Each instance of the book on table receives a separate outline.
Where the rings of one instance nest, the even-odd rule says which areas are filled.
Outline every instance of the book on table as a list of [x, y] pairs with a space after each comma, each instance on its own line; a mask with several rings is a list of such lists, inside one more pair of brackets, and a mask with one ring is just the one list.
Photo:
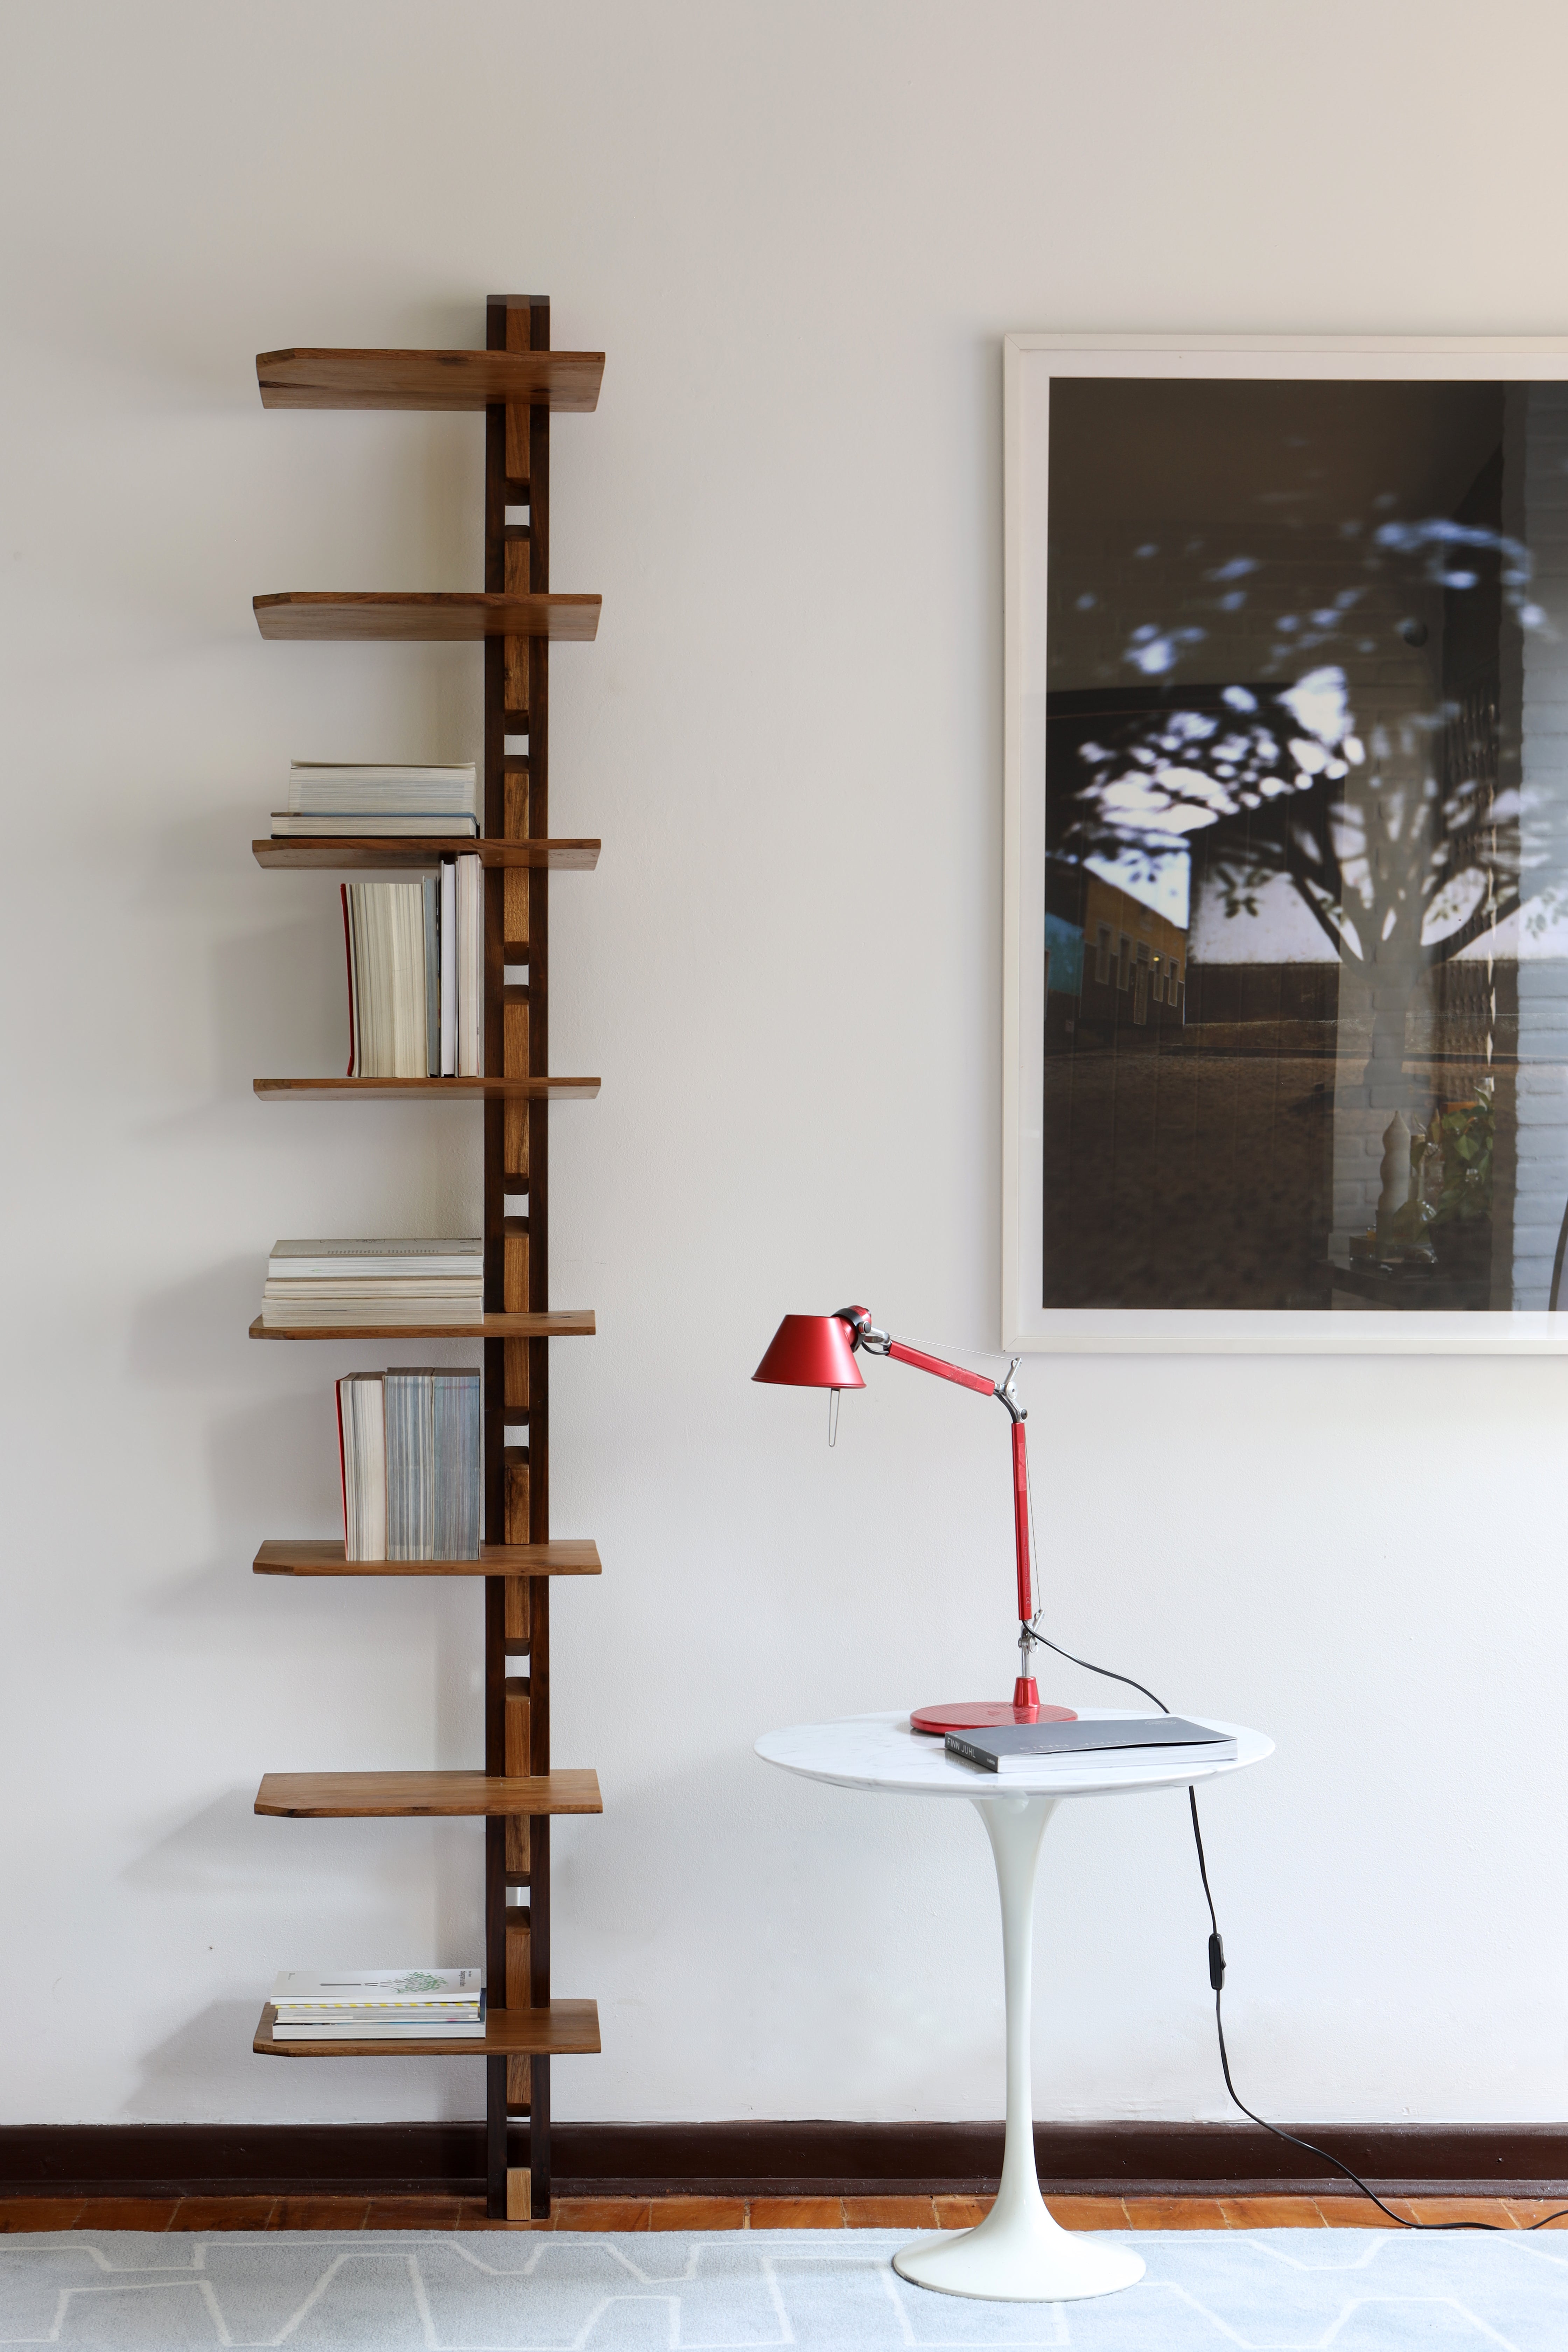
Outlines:
[[486, 2000], [483, 1973], [479, 1968], [384, 1969], [342, 1969], [322, 1974], [286, 1970], [279, 1973], [270, 1998], [276, 2012], [274, 2040], [455, 2039], [481, 2036], [485, 2030]]
[[946, 1734], [945, 1751], [951, 1758], [992, 1773], [1035, 1768], [1044, 1761], [1102, 1763], [1121, 1759], [1145, 1763], [1157, 1757], [1175, 1762], [1180, 1755], [1201, 1755], [1205, 1762], [1228, 1760], [1237, 1754], [1235, 1736], [1184, 1717], [1164, 1716], [1092, 1718], [989, 1727]]
[[484, 895], [482, 860], [473, 854], [441, 858], [439, 873], [408, 882], [349, 882], [340, 885], [347, 967], [350, 1026], [349, 1076], [363, 1078], [484, 1075], [483, 1024]]
[[346, 1560], [473, 1560], [479, 1558], [481, 1474], [481, 1384], [479, 1370], [437, 1367], [346, 1375], [337, 1382], [338, 1423]]

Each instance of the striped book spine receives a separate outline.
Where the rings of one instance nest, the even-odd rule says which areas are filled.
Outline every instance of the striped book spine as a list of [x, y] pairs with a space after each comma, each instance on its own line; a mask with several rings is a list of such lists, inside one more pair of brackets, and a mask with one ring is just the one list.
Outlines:
[[437, 1375], [430, 1370], [389, 1370], [384, 1377], [387, 1444], [387, 1557], [391, 1559], [411, 1560], [436, 1558], [434, 1393]]
[[481, 1425], [480, 1381], [477, 1371], [438, 1371], [434, 1378], [434, 1422], [437, 1500], [435, 1557], [445, 1559], [475, 1559], [479, 1555], [481, 1474]]

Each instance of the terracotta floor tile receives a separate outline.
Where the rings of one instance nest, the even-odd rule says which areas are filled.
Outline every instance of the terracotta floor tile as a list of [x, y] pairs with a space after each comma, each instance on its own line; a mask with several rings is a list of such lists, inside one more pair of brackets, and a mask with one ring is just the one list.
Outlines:
[[1367, 2199], [1351, 2196], [1344, 2197], [1320, 2195], [1313, 2200], [1326, 2224], [1331, 2227], [1377, 2228], [1394, 2229], [1399, 2226], [1398, 2222], [1385, 2215]]
[[180, 2200], [169, 2226], [175, 2231], [267, 2230], [278, 2200], [268, 2196], [235, 2196], [231, 2197], [190, 2197]]
[[1263, 2195], [1220, 2200], [1229, 2227], [1247, 2229], [1293, 2227], [1323, 2228], [1326, 2224], [1314, 2200], [1305, 2196]]
[[1106, 2197], [1050, 2196], [1045, 2200], [1051, 2216], [1065, 2229], [1084, 2231], [1126, 2230], [1130, 2225], [1121, 2200]]
[[[1510, 2199], [1503, 2200], [1518, 2224], [1523, 2228], [1546, 2221], [1547, 2217], [1568, 2212], [1568, 2197], [1552, 2199]], [[1548, 2222], [1548, 2229], [1568, 2228], [1568, 2221]]]
[[844, 2197], [842, 2203], [846, 2226], [852, 2228], [931, 2230], [938, 2226], [931, 2197], [896, 2196], [892, 2197]]
[[66, 2230], [73, 2226], [85, 2200], [79, 2197], [62, 2198], [16, 2198], [0, 2200], [0, 2232]]
[[552, 2229], [554, 2225], [553, 2216], [538, 2221], [510, 2221], [502, 2217], [492, 2220], [488, 2214], [488, 2201], [483, 2196], [456, 2200], [457, 2219], [454, 2226], [460, 2231]]
[[650, 2200], [644, 2198], [601, 2198], [553, 2199], [552, 2219], [555, 2230], [584, 2231], [647, 2231], [650, 2227]]
[[1140, 2198], [1129, 2197], [1124, 2201], [1130, 2227], [1140, 2230], [1179, 2229], [1196, 2230], [1220, 2230], [1228, 2226], [1223, 2202], [1217, 2199], [1162, 2196]]
[[841, 2229], [846, 2226], [842, 2200], [836, 2197], [789, 2198], [749, 2200], [749, 2223], [752, 2229]]
[[946, 2231], [964, 2230], [977, 2226], [989, 2211], [994, 2200], [990, 2196], [977, 2197], [939, 2195], [933, 2199], [938, 2228]]
[[363, 2225], [370, 2200], [364, 2198], [294, 2196], [279, 2199], [268, 2226], [273, 2229], [360, 2230]]
[[123, 2198], [91, 2198], [83, 2203], [72, 2225], [78, 2230], [163, 2231], [168, 2228], [180, 2200]]
[[1416, 2221], [1427, 2222], [1478, 2222], [1496, 2224], [1511, 2229], [1519, 2226], [1516, 2218], [1509, 2211], [1506, 2200], [1500, 2199], [1455, 2198], [1426, 2198], [1395, 2200], [1397, 2209], [1410, 2212]]
[[743, 2229], [746, 2225], [746, 2200], [737, 2198], [674, 2197], [656, 2198], [649, 2205], [649, 2226], [652, 2231], [710, 2231]]
[[372, 2198], [363, 2226], [369, 2230], [411, 2230], [448, 2231], [457, 2228], [459, 2199], [447, 2195], [407, 2195]]
[[[237, 2196], [170, 2199], [43, 2197], [0, 2199], [0, 2233], [70, 2229], [205, 2231], [298, 2228], [329, 2230], [559, 2229], [582, 2231], [696, 2231], [760, 2229], [869, 2228], [952, 2231], [975, 2226], [990, 2209], [991, 2198], [961, 2196], [764, 2199], [742, 2199], [686, 2197], [557, 2199], [549, 2220], [536, 2222], [490, 2221], [482, 2199], [428, 2196], [365, 2198]], [[1367, 2200], [1348, 2195], [1316, 2198], [1271, 2196], [1212, 2199], [1052, 2196], [1048, 2208], [1062, 2227], [1083, 2230], [1398, 2226]], [[1395, 2212], [1421, 2221], [1470, 2221], [1521, 2228], [1568, 2209], [1568, 2199], [1389, 2198]], [[1568, 2219], [1549, 2226], [1568, 2231]]]

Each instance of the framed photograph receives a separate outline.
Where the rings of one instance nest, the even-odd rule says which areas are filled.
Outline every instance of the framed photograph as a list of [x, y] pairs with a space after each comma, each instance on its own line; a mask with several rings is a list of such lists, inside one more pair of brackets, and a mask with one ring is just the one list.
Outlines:
[[1005, 813], [1003, 1339], [1011, 1350], [1568, 1350], [1568, 340], [1012, 336], [1005, 340]]

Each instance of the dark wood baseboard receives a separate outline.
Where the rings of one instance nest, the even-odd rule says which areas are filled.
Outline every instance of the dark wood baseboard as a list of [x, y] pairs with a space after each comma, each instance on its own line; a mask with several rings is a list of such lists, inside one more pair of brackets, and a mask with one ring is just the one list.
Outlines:
[[[484, 2124], [475, 2122], [360, 2125], [166, 2125], [0, 2126], [0, 2196], [68, 2191], [103, 2195], [484, 2193]], [[894, 2124], [812, 2120], [637, 2124], [555, 2122], [552, 2150], [555, 2195], [749, 2195], [974, 2193], [994, 2188], [1001, 2166], [1002, 2126], [986, 2123]], [[1047, 2193], [1181, 2194], [1352, 2193], [1341, 2175], [1248, 2125], [1118, 2122], [1037, 2126], [1037, 2158]], [[1568, 2197], [1568, 2126], [1301, 2126], [1384, 2192]]]

